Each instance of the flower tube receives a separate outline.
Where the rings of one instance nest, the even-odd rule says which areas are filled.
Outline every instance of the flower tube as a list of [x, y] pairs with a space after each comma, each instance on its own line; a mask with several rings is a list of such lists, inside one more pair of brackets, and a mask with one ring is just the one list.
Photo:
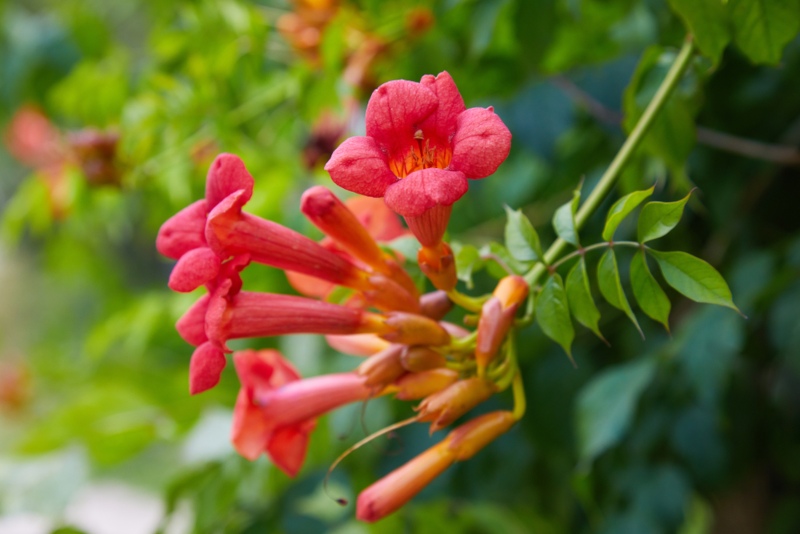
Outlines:
[[507, 411], [495, 411], [472, 420], [451, 431], [445, 439], [371, 485], [359, 494], [356, 506], [356, 515], [359, 520], [374, 522], [394, 512], [406, 503], [455, 462], [469, 459], [495, 439], [510, 429], [516, 421], [512, 413]]

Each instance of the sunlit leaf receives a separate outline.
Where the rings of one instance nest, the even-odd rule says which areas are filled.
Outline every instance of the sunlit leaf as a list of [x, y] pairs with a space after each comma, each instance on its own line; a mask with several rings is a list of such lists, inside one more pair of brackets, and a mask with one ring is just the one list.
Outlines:
[[739, 310], [733, 302], [731, 292], [726, 282], [716, 269], [703, 260], [681, 251], [665, 252], [649, 250], [658, 263], [664, 277], [669, 285], [685, 296], [697, 302], [715, 304], [731, 308], [739, 312]]
[[607, 241], [613, 240], [614, 234], [619, 225], [624, 219], [628, 215], [643, 201], [653, 193], [654, 185], [646, 190], [633, 192], [624, 196], [614, 203], [608, 212], [605, 225], [602, 234], [603, 239]]
[[638, 242], [643, 243], [662, 237], [671, 231], [679, 222], [683, 214], [684, 208], [690, 197], [690, 193], [680, 200], [673, 202], [652, 202], [645, 204], [641, 211], [638, 222]]
[[625, 435], [633, 417], [635, 407], [642, 392], [652, 379], [656, 369], [656, 362], [652, 359], [644, 359], [611, 368], [596, 376], [584, 388], [577, 398], [577, 433], [579, 453], [582, 462], [589, 462], [615, 444]]
[[632, 291], [641, 310], [652, 319], [660, 323], [669, 331], [669, 325], [668, 321], [671, 305], [667, 296], [649, 270], [644, 252], [637, 252], [633, 257], [630, 268], [630, 275]]
[[538, 235], [527, 217], [523, 214], [521, 210], [513, 210], [505, 205], [507, 220], [505, 228], [505, 244], [510, 254], [516, 259], [520, 261], [540, 261], [543, 257], [540, 241]]
[[598, 286], [602, 295], [609, 304], [623, 311], [626, 315], [634, 324], [642, 336], [644, 335], [632, 310], [622, 287], [616, 257], [612, 249], [608, 249], [603, 255], [600, 260], [597, 268]]
[[567, 297], [561, 277], [556, 272], [549, 277], [536, 301], [536, 319], [545, 334], [559, 344], [571, 358], [571, 344], [574, 338], [574, 329], [571, 322]]
[[592, 297], [587, 270], [584, 258], [580, 258], [567, 275], [565, 286], [569, 306], [570, 310], [577, 321], [584, 326], [589, 329], [602, 339], [604, 339], [599, 329], [598, 324], [600, 318], [600, 314]]

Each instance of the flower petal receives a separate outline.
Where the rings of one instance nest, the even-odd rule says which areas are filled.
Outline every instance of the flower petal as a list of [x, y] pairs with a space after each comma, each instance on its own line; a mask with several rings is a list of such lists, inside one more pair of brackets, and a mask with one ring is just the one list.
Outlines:
[[205, 234], [206, 217], [209, 211], [205, 200], [199, 200], [186, 207], [171, 217], [161, 226], [156, 239], [156, 248], [163, 255], [177, 260], [185, 253], [193, 249], [206, 246]]
[[219, 274], [220, 268], [220, 259], [209, 247], [200, 247], [189, 251], [182, 255], [173, 269], [170, 276], [168, 284], [171, 289], [177, 292], [190, 292], [213, 279]]
[[388, 188], [384, 199], [387, 205], [397, 213], [405, 217], [415, 217], [438, 205], [447, 206], [451, 205], [465, 194], [468, 188], [468, 183], [463, 172], [431, 168], [415, 172]]
[[269, 431], [259, 408], [253, 402], [247, 390], [243, 388], [239, 391], [234, 410], [231, 432], [231, 440], [234, 447], [239, 454], [251, 461], [256, 460], [260, 454], [264, 452], [269, 438]]
[[302, 466], [306, 455], [309, 439], [309, 435], [315, 426], [314, 421], [308, 421], [302, 424], [278, 429], [272, 433], [266, 448], [268, 455], [275, 465], [290, 477], [295, 477]]
[[427, 136], [434, 135], [437, 143], [447, 147], [456, 131], [458, 117], [466, 108], [462, 97], [450, 74], [443, 70], [438, 76], [428, 75], [423, 76], [421, 84], [431, 90], [436, 96], [439, 103], [438, 108], [420, 125]]
[[387, 187], [396, 182], [397, 178], [391, 171], [388, 165], [387, 155], [381, 150], [375, 140], [368, 137], [351, 137], [344, 141], [334, 152], [325, 167], [334, 182], [343, 188], [356, 193], [371, 197], [382, 197]]
[[371, 236], [378, 242], [388, 242], [408, 234], [407, 228], [404, 228], [396, 214], [386, 206], [385, 202], [380, 199], [372, 198], [361, 196], [355, 196], [346, 200], [345, 204], [355, 215]]
[[436, 109], [438, 105], [436, 94], [422, 84], [405, 80], [397, 80], [385, 83], [374, 91], [368, 103], [365, 116], [367, 136], [373, 138], [381, 148], [386, 149], [390, 158], [405, 150], [411, 145], [415, 134], [424, 120], [430, 116]]
[[483, 178], [492, 174], [507, 157], [510, 149], [511, 141], [511, 134], [500, 118], [489, 108], [470, 108], [461, 114], [458, 118], [457, 130], [452, 142], [453, 148], [453, 153], [450, 165], [451, 169], [461, 171], [470, 179]]
[[191, 306], [176, 323], [176, 329], [183, 339], [194, 346], [198, 346], [209, 340], [205, 331], [205, 318], [209, 303], [210, 297], [207, 293]]
[[222, 351], [209, 342], [206, 342], [196, 348], [191, 359], [189, 373], [190, 393], [193, 395], [200, 393], [212, 388], [217, 385], [220, 379], [220, 375], [226, 364], [226, 358]]
[[252, 196], [254, 181], [241, 159], [234, 154], [223, 153], [216, 157], [209, 170], [206, 182], [206, 199], [210, 210], [226, 197], [239, 190], [244, 190], [240, 205], [245, 204]]

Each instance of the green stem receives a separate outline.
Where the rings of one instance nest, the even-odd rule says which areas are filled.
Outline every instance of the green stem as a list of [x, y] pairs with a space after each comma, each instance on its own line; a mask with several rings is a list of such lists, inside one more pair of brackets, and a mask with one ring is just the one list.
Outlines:
[[645, 248], [645, 245], [635, 241], [609, 241], [607, 242], [602, 242], [580, 248], [560, 258], [560, 259], [549, 266], [551, 272], [556, 270], [559, 266], [578, 256], [582, 256], [586, 253], [590, 251], [607, 247], [622, 246], [638, 248]]
[[[605, 197], [610, 191], [635, 152], [641, 143], [644, 136], [676, 87], [681, 77], [688, 67], [695, 49], [692, 37], [688, 35], [677, 57], [653, 98], [647, 107], [634, 128], [604, 174], [578, 211], [575, 218], [576, 231], [580, 229], [599, 206]], [[549, 248], [544, 255], [544, 263], [538, 263], [524, 276], [529, 285], [533, 286], [546, 271], [546, 264], [551, 264], [563, 251], [567, 244], [564, 240], [558, 238]]]

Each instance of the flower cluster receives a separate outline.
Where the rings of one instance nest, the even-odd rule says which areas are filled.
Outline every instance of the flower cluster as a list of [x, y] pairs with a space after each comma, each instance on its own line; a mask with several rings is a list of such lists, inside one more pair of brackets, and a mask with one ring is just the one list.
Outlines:
[[[519, 377], [509, 336], [518, 306], [528, 297], [528, 285], [517, 275], [502, 280], [492, 296], [475, 303], [458, 297], [452, 251], [443, 239], [453, 203], [466, 193], [469, 179], [483, 178], [493, 173], [510, 152], [510, 132], [491, 108], [466, 108], [450, 75], [425, 76], [420, 83], [393, 80], [374, 92], [366, 110], [367, 136], [350, 138], [337, 148], [326, 167], [335, 183], [362, 195], [343, 202], [324, 186], [312, 187], [302, 195], [300, 210], [326, 237], [319, 243], [283, 226], [243, 211], [253, 192], [254, 181], [241, 159], [228, 153], [218, 156], [208, 172], [205, 198], [190, 205], [164, 223], [157, 238], [157, 249], [176, 262], [168, 283], [173, 290], [186, 293], [205, 286], [206, 293], [177, 321], [178, 333], [195, 348], [189, 367], [190, 392], [196, 394], [215, 386], [227, 362], [228, 340], [299, 333], [323, 334], [334, 349], [366, 358], [353, 371], [303, 379], [287, 359], [275, 350], [245, 350], [232, 353], [241, 388], [235, 405], [232, 441], [237, 451], [250, 460], [264, 453], [290, 477], [299, 473], [317, 417], [342, 405], [389, 394], [402, 401], [418, 401], [414, 422], [429, 424], [431, 433], [450, 426], [483, 401], [514, 384], [515, 410], [488, 413], [455, 427], [440, 443], [366, 489], [357, 500], [357, 517], [372, 522], [396, 510], [451, 464], [469, 458], [519, 420], [524, 403], [517, 388]], [[245, 291], [240, 273], [253, 261], [285, 270], [291, 284], [302, 296]], [[402, 215], [421, 245], [417, 261], [436, 289], [423, 294], [403, 266], [404, 258], [379, 245], [407, 233], [395, 213]], [[443, 320], [456, 301], [478, 316], [475, 332]], [[348, 296], [331, 301], [337, 287], [349, 289]]]

